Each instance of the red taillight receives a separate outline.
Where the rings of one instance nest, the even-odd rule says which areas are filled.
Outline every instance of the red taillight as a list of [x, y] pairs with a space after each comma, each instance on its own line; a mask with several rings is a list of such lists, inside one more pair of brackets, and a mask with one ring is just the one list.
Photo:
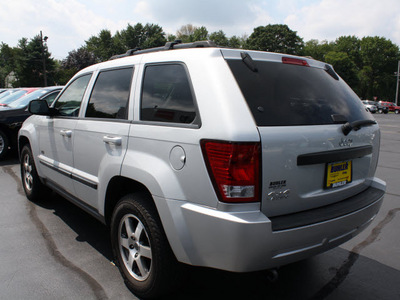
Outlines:
[[292, 64], [296, 65], [305, 66], [309, 67], [309, 65], [307, 61], [305, 60], [299, 59], [288, 57], [282, 57], [282, 63], [288, 64]]
[[250, 202], [259, 202], [260, 159], [260, 143], [239, 143], [216, 141], [211, 141], [203, 140], [201, 144], [203, 152], [208, 169], [209, 174], [211, 178], [220, 201], [229, 203]]

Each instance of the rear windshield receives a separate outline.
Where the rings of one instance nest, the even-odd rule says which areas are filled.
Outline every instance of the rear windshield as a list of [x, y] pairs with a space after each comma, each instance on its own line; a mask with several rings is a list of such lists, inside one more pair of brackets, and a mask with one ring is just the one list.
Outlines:
[[281, 62], [254, 61], [257, 71], [253, 71], [241, 60], [227, 59], [227, 62], [237, 81], [258, 126], [282, 126], [335, 124], [333, 115], [340, 115], [341, 119], [351, 122], [357, 120], [372, 119], [371, 115], [367, 112], [359, 98], [342, 80], [338, 80], [327, 73], [324, 69], [280, 63]]

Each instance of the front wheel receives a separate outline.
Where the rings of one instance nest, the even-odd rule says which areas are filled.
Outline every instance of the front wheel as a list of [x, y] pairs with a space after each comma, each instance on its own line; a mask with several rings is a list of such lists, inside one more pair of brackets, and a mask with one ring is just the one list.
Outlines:
[[111, 221], [111, 242], [116, 262], [128, 288], [139, 297], [150, 298], [156, 297], [169, 292], [179, 283], [180, 267], [173, 254], [166, 237], [156, 210], [150, 197], [144, 194], [138, 193], [134, 193], [126, 196], [121, 199], [116, 206]]
[[44, 197], [47, 190], [41, 181], [36, 169], [35, 163], [33, 157], [32, 152], [29, 146], [25, 145], [22, 149], [21, 154], [21, 163], [20, 167], [22, 183], [25, 193], [28, 199], [32, 201], [36, 202], [40, 200]]
[[399, 114], [399, 110], [395, 110], [395, 114]]

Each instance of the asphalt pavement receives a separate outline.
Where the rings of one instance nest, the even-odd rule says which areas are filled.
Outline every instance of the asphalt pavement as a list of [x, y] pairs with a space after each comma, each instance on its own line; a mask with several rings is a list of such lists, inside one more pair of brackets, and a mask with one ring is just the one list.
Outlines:
[[[44, 201], [34, 204], [26, 199], [20, 181], [18, 158], [11, 155], [0, 163], [0, 299], [137, 299], [125, 286], [117, 268], [113, 264], [108, 230], [98, 221], [54, 193], [50, 193]], [[377, 217], [367, 229], [355, 238], [339, 247], [306, 260], [280, 268], [278, 281], [269, 282], [267, 271], [247, 274], [236, 274], [202, 268], [187, 268], [187, 282], [168, 299], [367, 299], [400, 299], [400, 116], [394, 114], [374, 115], [380, 126], [382, 135], [379, 164], [376, 175], [387, 182], [387, 191], [383, 205]], [[246, 249], [243, 244], [244, 256]]]

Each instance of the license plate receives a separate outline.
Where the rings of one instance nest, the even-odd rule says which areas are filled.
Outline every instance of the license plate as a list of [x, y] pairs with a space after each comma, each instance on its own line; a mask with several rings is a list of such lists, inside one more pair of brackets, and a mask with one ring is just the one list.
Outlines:
[[352, 161], [350, 160], [348, 161], [344, 161], [340, 162], [330, 163], [327, 164], [326, 173], [326, 183], [325, 187], [328, 188], [334, 188], [342, 186], [347, 184], [351, 182], [352, 180]]

